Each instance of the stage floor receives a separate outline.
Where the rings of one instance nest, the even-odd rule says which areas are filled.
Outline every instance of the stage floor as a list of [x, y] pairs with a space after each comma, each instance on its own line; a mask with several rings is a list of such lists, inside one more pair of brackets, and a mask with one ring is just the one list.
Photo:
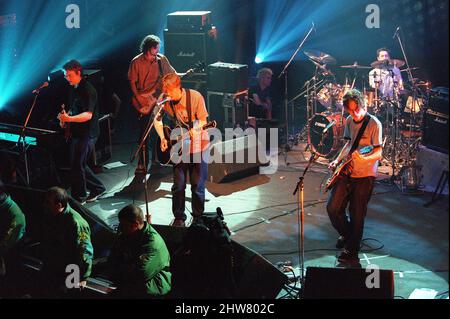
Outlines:
[[[408, 298], [415, 288], [432, 288], [440, 293], [448, 291], [449, 231], [448, 197], [444, 197], [427, 208], [422, 206], [431, 199], [431, 193], [404, 194], [397, 186], [382, 182], [390, 177], [388, 168], [382, 166], [373, 195], [369, 204], [364, 233], [363, 248], [360, 254], [362, 268], [374, 263], [381, 268], [394, 270], [395, 294], [398, 298]], [[292, 195], [295, 186], [304, 169], [309, 154], [301, 152], [301, 146], [288, 153], [286, 165], [284, 156], [280, 154], [278, 172], [270, 175], [255, 175], [224, 184], [207, 183], [206, 211], [214, 211], [221, 206], [228, 226], [233, 232], [232, 239], [254, 250], [273, 263], [291, 261], [297, 276], [299, 272], [299, 227], [297, 205], [297, 197]], [[316, 163], [305, 177], [304, 199], [305, 203], [305, 266], [333, 267], [337, 265], [336, 256], [340, 252], [334, 248], [337, 236], [330, 223], [325, 207], [327, 195], [320, 192], [320, 184], [325, 177], [326, 164]], [[107, 185], [108, 193], [96, 202], [84, 205], [113, 230], [118, 223], [117, 213], [123, 207], [131, 203], [138, 205], [146, 212], [143, 182], [134, 175], [135, 165], [128, 163], [122, 167], [106, 169], [97, 176]], [[172, 173], [169, 167], [148, 178], [148, 207], [154, 224], [168, 225], [172, 221], [171, 200]], [[134, 148], [134, 143], [119, 143], [113, 146], [114, 156], [110, 162], [120, 161], [126, 164]], [[190, 217], [190, 188], [188, 184], [186, 195], [186, 212]]]

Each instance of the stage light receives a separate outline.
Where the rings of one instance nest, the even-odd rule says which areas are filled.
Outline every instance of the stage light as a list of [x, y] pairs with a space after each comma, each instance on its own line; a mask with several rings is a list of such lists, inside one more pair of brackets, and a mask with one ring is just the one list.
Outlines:
[[264, 57], [263, 56], [258, 54], [255, 58], [255, 63], [259, 64], [263, 62], [264, 61]]

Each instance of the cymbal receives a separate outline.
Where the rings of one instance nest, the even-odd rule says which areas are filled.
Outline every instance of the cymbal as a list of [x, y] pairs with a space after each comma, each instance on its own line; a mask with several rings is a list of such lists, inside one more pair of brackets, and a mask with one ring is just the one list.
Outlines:
[[360, 69], [369, 69], [372, 67], [368, 66], [364, 66], [357, 64], [359, 63], [355, 61], [352, 65], [343, 65], [339, 67], [343, 68]]
[[405, 63], [403, 60], [395, 59], [388, 59], [390, 60], [386, 60], [376, 61], [371, 63], [371, 67], [374, 68], [387, 69], [395, 67], [399, 68], [405, 65]]
[[310, 50], [304, 52], [306, 56], [307, 56], [311, 59], [319, 63], [326, 64], [336, 64], [336, 59], [330, 55], [316, 50]]

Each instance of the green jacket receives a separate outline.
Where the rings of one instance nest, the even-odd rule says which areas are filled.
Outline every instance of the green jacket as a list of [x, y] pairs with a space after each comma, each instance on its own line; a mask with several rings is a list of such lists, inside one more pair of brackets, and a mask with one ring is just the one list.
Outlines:
[[132, 297], [147, 296], [159, 298], [167, 294], [171, 289], [171, 274], [169, 270], [170, 260], [170, 255], [166, 245], [163, 239], [152, 226], [145, 222], [144, 228], [131, 236], [119, 235], [114, 245], [108, 260], [111, 269], [113, 274], [113, 280], [118, 284], [118, 288], [121, 294]]
[[20, 208], [9, 195], [8, 195], [4, 201], [0, 202], [0, 256], [6, 254], [14, 245], [18, 243], [25, 233], [26, 221], [25, 216]]
[[57, 216], [49, 217], [44, 227], [44, 242], [48, 261], [61, 272], [65, 271], [65, 267], [70, 264], [77, 264], [80, 268], [80, 280], [86, 280], [90, 275], [92, 270], [93, 248], [91, 241], [91, 232], [90, 227], [86, 220], [68, 204], [64, 212]]

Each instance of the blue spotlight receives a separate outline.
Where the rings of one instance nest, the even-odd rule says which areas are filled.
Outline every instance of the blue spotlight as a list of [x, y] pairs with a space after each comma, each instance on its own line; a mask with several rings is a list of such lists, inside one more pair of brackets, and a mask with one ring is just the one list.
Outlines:
[[258, 54], [255, 58], [255, 63], [259, 64], [263, 62], [264, 61], [264, 57], [262, 55]]

